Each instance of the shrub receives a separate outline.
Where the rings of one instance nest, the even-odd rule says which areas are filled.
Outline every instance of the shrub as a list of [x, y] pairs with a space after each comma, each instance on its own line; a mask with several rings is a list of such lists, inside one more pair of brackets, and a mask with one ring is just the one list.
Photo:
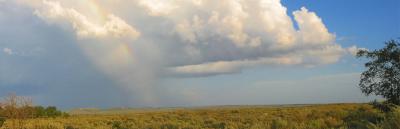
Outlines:
[[351, 128], [368, 128], [381, 122], [384, 120], [385, 115], [379, 112], [374, 111], [374, 110], [363, 107], [362, 107], [357, 110], [358, 111], [352, 112], [344, 119], [347, 124], [348, 127]]
[[285, 120], [283, 120], [279, 118], [280, 119], [274, 119], [272, 122], [272, 129], [282, 129], [287, 128], [288, 122]]
[[387, 129], [400, 129], [400, 111], [399, 111], [400, 109], [396, 110], [398, 111], [388, 113], [386, 116], [384, 121], [380, 124], [382, 128]]
[[0, 127], [2, 127], [2, 126], [6, 120], [4, 117], [0, 117]]
[[370, 103], [374, 108], [386, 113], [389, 112], [391, 112], [395, 110], [396, 109], [396, 105], [388, 102], [389, 101], [385, 101], [381, 103], [376, 101], [375, 99], [374, 101]]

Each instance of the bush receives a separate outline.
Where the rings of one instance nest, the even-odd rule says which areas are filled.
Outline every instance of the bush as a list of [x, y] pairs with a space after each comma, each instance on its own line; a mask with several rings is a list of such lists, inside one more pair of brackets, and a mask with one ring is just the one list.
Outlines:
[[400, 109], [396, 110], [398, 111], [391, 112], [387, 114], [384, 121], [380, 124], [382, 128], [387, 129], [400, 129], [400, 111], [399, 111]]
[[358, 111], [352, 112], [344, 119], [347, 124], [348, 127], [351, 128], [371, 128], [371, 127], [380, 123], [384, 120], [385, 114], [378, 112], [375, 110], [363, 107], [362, 107], [357, 110]]
[[381, 103], [376, 101], [375, 99], [374, 101], [370, 103], [374, 108], [379, 110], [385, 113], [391, 112], [395, 110], [396, 109], [396, 105], [388, 102], [389, 101], [385, 101]]
[[280, 129], [287, 128], [288, 124], [289, 123], [285, 120], [283, 120], [279, 118], [280, 119], [274, 119], [272, 122], [272, 129]]
[[58, 110], [57, 109], [55, 106], [50, 106], [48, 107], [44, 110], [47, 117], [55, 117], [63, 115], [62, 114], [62, 112]]
[[2, 126], [6, 120], [4, 117], [0, 117], [0, 127], [2, 127]]

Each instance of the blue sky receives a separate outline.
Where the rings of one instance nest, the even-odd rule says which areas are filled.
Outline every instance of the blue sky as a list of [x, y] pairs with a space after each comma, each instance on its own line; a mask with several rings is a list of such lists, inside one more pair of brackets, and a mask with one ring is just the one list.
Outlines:
[[107, 107], [130, 106], [134, 107], [151, 106], [163, 107], [168, 106], [234, 105], [239, 104], [287, 104], [310, 103], [366, 102], [376, 98], [363, 96], [357, 87], [359, 76], [363, 69], [363, 61], [353, 57], [354, 51], [360, 49], [374, 49], [381, 48], [386, 40], [399, 38], [400, 29], [400, 2], [395, 0], [378, 1], [374, 0], [337, 0], [321, 1], [299, 0], [294, 1], [284, 0], [259, 0], [251, 2], [195, 0], [186, 2], [176, 1], [148, 1], [142, 0], [132, 1], [78, 1], [56, 0], [35, 1], [23, 0], [0, 0], [0, 97], [13, 92], [25, 96], [31, 96], [36, 103], [43, 105], [55, 105], [65, 109], [80, 107]]
[[288, 10], [295, 10], [300, 7], [305, 6], [311, 10], [315, 10], [323, 18], [324, 22], [332, 32], [336, 32], [337, 36], [347, 40], [341, 41], [341, 44], [346, 45], [356, 44], [365, 47], [373, 49], [380, 48], [383, 46], [382, 42], [391, 39], [395, 39], [399, 37], [400, 29], [400, 9], [396, 7], [399, 6], [400, 2], [396, 0], [385, 0], [381, 1], [371, 0], [353, 0], [349, 1], [345, 0], [334, 0], [322, 1], [302, 0], [294, 1], [284, 0], [281, 2], [288, 7]]

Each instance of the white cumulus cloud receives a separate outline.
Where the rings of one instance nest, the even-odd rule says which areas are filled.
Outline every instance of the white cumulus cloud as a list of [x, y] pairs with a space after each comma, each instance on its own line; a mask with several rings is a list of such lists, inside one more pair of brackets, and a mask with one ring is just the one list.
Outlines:
[[[103, 42], [118, 42], [114, 45], [94, 46], [82, 45], [90, 57], [106, 71], [113, 74], [138, 69], [133, 67], [145, 66], [150, 71], [161, 69], [160, 73], [151, 73], [157, 76], [158, 74], [176, 76], [205, 76], [223, 74], [237, 73], [246, 68], [276, 66], [289, 67], [294, 65], [308, 67], [336, 63], [346, 54], [353, 54], [357, 47], [344, 48], [336, 42], [336, 36], [325, 25], [317, 13], [304, 7], [292, 12], [288, 12], [286, 7], [278, 0], [192, 0], [139, 0], [135, 1], [125, 0], [112, 1], [40, 0], [34, 1], [20, 0], [23, 4], [28, 5], [35, 10], [35, 14], [47, 22], [62, 26], [66, 23], [72, 28], [79, 37], [86, 37]], [[126, 41], [125, 37], [130, 37]]]
[[365, 48], [358, 48], [358, 47], [354, 45], [348, 48], [347, 49], [347, 50], [351, 55], [356, 56], [358, 51], [363, 50], [369, 50]]

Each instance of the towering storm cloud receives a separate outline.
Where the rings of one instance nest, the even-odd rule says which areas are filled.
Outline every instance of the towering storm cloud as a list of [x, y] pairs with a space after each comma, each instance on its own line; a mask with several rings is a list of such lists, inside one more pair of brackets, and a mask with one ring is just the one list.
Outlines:
[[[288, 12], [286, 7], [282, 5], [280, 0], [146, 0], [23, 0], [11, 1], [5, 0], [0, 3], [4, 5], [11, 4], [31, 11], [31, 15], [40, 19], [48, 26], [59, 28], [73, 35], [74, 39], [81, 50], [94, 66], [130, 93], [135, 94], [134, 98], [145, 103], [157, 103], [160, 96], [157, 90], [158, 80], [165, 78], [200, 77], [239, 73], [246, 68], [277, 66], [284, 67], [290, 66], [313, 67], [338, 62], [343, 55], [354, 53], [358, 48], [354, 46], [346, 49], [337, 43], [335, 34], [328, 29], [316, 12], [303, 7], [293, 12]], [[4, 54], [13, 55], [16, 53], [10, 48], [2, 48]]]

